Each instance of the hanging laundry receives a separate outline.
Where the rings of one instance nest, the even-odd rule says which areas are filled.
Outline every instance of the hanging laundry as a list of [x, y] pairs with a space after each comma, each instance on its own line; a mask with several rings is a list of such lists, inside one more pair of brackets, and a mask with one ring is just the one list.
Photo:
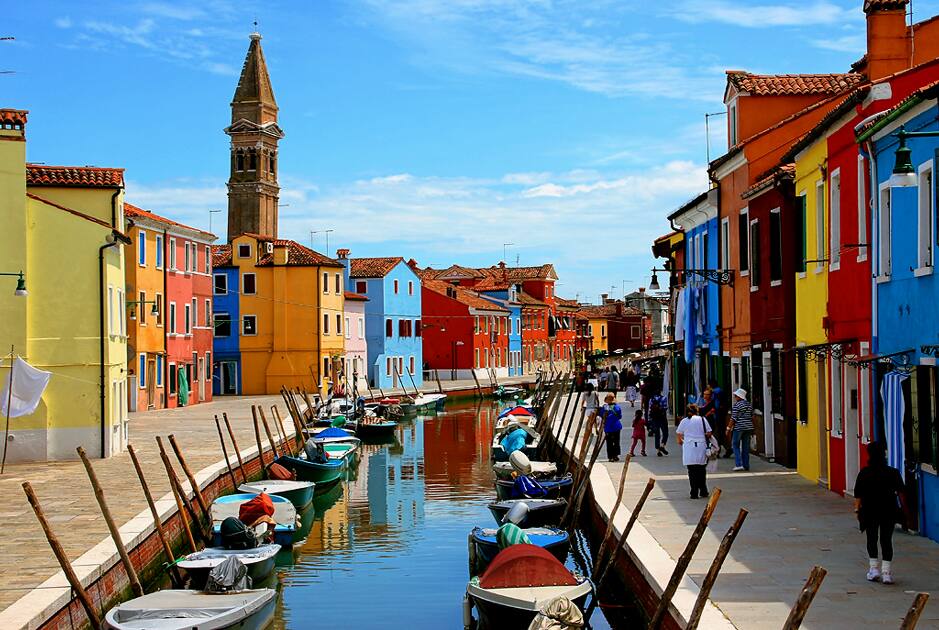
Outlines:
[[13, 418], [25, 416], [33, 413], [39, 405], [43, 393], [51, 377], [51, 372], [43, 371], [35, 368], [19, 357], [16, 357], [12, 364], [12, 377], [13, 382], [12, 397], [10, 391], [10, 376], [6, 378], [0, 406], [0, 413], [6, 416], [8, 412], [7, 403], [10, 399], [9, 417]]

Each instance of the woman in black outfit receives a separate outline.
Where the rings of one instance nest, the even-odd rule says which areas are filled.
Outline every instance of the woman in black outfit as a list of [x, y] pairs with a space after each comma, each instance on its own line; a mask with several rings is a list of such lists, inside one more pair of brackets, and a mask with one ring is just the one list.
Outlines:
[[[892, 538], [896, 523], [901, 522], [902, 514], [899, 501], [904, 489], [902, 479], [898, 470], [887, 464], [885, 446], [879, 442], [872, 442], [867, 445], [868, 457], [868, 465], [859, 472], [855, 485], [855, 508], [861, 531], [866, 531], [869, 560], [869, 570], [866, 577], [870, 581], [880, 581], [884, 584], [893, 584], [894, 580], [891, 567], [893, 554]], [[878, 537], [882, 554], [882, 568], [878, 557]]]

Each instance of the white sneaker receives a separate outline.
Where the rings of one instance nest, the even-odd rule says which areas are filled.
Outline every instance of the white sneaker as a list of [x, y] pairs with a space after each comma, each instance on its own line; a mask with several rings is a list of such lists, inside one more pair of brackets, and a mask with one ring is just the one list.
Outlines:
[[732, 469], [733, 472], [737, 472], [745, 470], [744, 467], [740, 466], [737, 466]]
[[[867, 573], [866, 580], [873, 582], [879, 581], [881, 578], [881, 573], [879, 569], [875, 567], [871, 567]], [[884, 575], [889, 575], [888, 573]]]
[[891, 571], [883, 571], [881, 578], [881, 583], [889, 585], [894, 583], [894, 579]]

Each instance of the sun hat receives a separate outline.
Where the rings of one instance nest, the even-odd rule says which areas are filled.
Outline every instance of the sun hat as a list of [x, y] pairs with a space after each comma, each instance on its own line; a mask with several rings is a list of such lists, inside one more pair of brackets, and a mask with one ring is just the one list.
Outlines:
[[743, 400], [747, 400], [747, 392], [746, 390], [742, 388], [737, 388], [733, 393], [734, 396]]

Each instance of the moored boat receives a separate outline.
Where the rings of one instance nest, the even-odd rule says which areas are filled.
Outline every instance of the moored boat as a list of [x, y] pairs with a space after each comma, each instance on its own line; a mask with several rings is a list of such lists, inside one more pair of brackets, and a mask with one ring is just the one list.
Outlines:
[[311, 481], [302, 481], [270, 479], [241, 484], [238, 489], [241, 493], [265, 493], [283, 497], [289, 500], [299, 512], [312, 502], [315, 489], [315, 483]]
[[393, 421], [383, 421], [379, 419], [357, 423], [355, 430], [358, 437], [364, 440], [377, 440], [390, 439], [394, 434], [397, 423]]
[[[521, 530], [527, 537], [531, 544], [547, 550], [563, 563], [566, 559], [570, 549], [570, 536], [565, 530], [558, 528], [535, 527]], [[471, 575], [481, 575], [500, 551], [497, 535], [499, 529], [475, 527], [470, 534], [471, 541], [474, 546], [475, 568]]]
[[211, 547], [189, 554], [177, 562], [177, 566], [185, 570], [190, 579], [190, 587], [200, 589], [204, 587], [210, 571], [230, 557], [235, 557], [247, 568], [247, 575], [253, 583], [260, 583], [272, 573], [275, 565], [275, 557], [282, 547], [278, 544], [265, 544], [251, 549], [235, 550], [218, 547]]
[[[287, 548], [292, 545], [297, 522], [297, 512], [291, 501], [281, 496], [270, 495], [274, 508], [274, 513], [272, 517], [276, 524], [273, 534], [273, 542]], [[210, 511], [213, 522], [213, 547], [222, 547], [221, 532], [221, 524], [223, 520], [229, 517], [239, 518], [241, 505], [257, 497], [257, 493], [238, 493], [217, 498], [210, 507]]]
[[[548, 498], [552, 499], [556, 498], [569, 496], [573, 485], [573, 481], [570, 475], [540, 478], [536, 481], [546, 492], [543, 498]], [[516, 481], [509, 479], [497, 479], [495, 482], [496, 495], [501, 500], [513, 498], [511, 494]]]
[[279, 457], [275, 462], [296, 473], [298, 480], [315, 482], [314, 494], [318, 495], [326, 492], [339, 482], [346, 464], [341, 460], [312, 461], [307, 458], [305, 453], [301, 453], [300, 457], [286, 456]]
[[[557, 464], [553, 462], [539, 461], [530, 461], [531, 470], [528, 474], [537, 479], [551, 477], [557, 475], [558, 469]], [[492, 468], [495, 474], [498, 479], [512, 479], [513, 467], [509, 461], [501, 461], [493, 464]]]
[[113, 630], [218, 630], [232, 628], [243, 630], [261, 630], [269, 625], [274, 616], [276, 593], [272, 588], [223, 593], [207, 593], [197, 590], [162, 590], [139, 597], [115, 606], [106, 615], [106, 625]]
[[501, 443], [504, 437], [519, 429], [525, 432], [524, 441], [524, 446], [518, 450], [522, 451], [528, 458], [535, 457], [539, 447], [541, 438], [540, 434], [530, 427], [523, 424], [511, 423], [503, 431], [498, 432], [494, 435], [491, 447], [491, 458], [495, 461], [507, 461], [509, 456]]
[[550, 526], [560, 523], [561, 518], [568, 505], [567, 500], [563, 499], [512, 499], [495, 501], [488, 504], [489, 509], [498, 524], [502, 524], [505, 516], [517, 503], [525, 503], [528, 507], [527, 513], [521, 521], [515, 523], [520, 527], [525, 528]]
[[308, 440], [308, 447], [311, 442], [314, 447], [321, 447], [328, 459], [341, 461], [346, 465], [351, 466], [355, 459], [361, 440], [355, 436], [351, 436], [343, 429], [332, 427], [321, 431]]

